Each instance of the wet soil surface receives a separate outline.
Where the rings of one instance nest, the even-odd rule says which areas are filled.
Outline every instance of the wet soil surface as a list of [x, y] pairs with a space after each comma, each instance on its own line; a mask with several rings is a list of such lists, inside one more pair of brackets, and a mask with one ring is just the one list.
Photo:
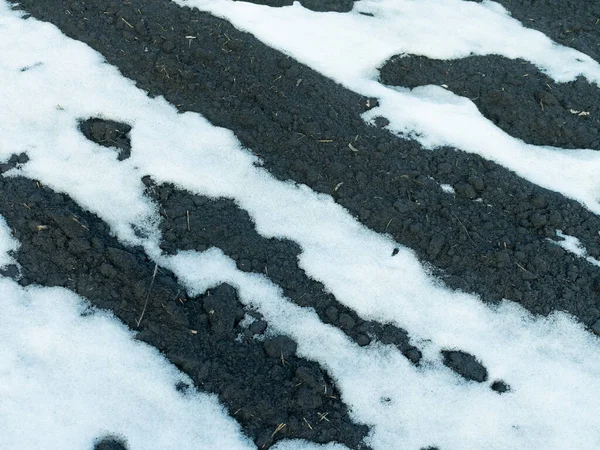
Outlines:
[[[600, 3], [595, 1], [563, 0], [494, 0], [506, 8], [511, 15], [525, 26], [542, 32], [558, 43], [571, 47], [584, 53], [596, 60], [600, 60]], [[480, 2], [484, 0], [466, 0]]]
[[[360, 114], [378, 103], [349, 91], [215, 17], [162, 0], [131, 0], [125, 3], [96, 0], [23, 0], [19, 6], [38, 19], [54, 23], [66, 34], [90, 45], [152, 96], [162, 95], [181, 110], [199, 112], [215, 124], [232, 130], [245, 146], [263, 159], [265, 168], [278, 178], [305, 184], [316, 191], [329, 194], [366, 226], [410, 248], [449, 287], [479, 294], [484, 302], [495, 303], [508, 297], [538, 315], [565, 310], [590, 327], [600, 316], [600, 278], [596, 268], [554, 244], [557, 228], [580, 239], [591, 257], [600, 258], [600, 219], [576, 202], [525, 181], [501, 166], [450, 148], [427, 152], [416, 142], [400, 138], [362, 121]], [[151, 291], [149, 307], [141, 326], [140, 338], [156, 346], [192, 377], [199, 389], [215, 393], [257, 444], [267, 446], [281, 437], [302, 437], [319, 442], [335, 440], [357, 449], [368, 430], [351, 422], [327, 374], [315, 364], [294, 356], [295, 344], [284, 337], [258, 341], [268, 323], [239, 303], [233, 289], [224, 285], [199, 298], [189, 299], [168, 271], [161, 270]], [[112, 310], [124, 322], [135, 329], [155, 268], [140, 249], [126, 249], [110, 236], [107, 226], [63, 195], [36, 188], [32, 181], [0, 177], [0, 210], [23, 245], [19, 253], [23, 284], [61, 285], [74, 290], [100, 307]], [[162, 206], [165, 252], [216, 245], [235, 260], [239, 268], [266, 274], [300, 305], [314, 307], [323, 321], [336, 325], [360, 345], [376, 340], [398, 346], [409, 359], [418, 364], [418, 350], [410, 345], [406, 331], [363, 320], [332, 297], [297, 267], [298, 247], [295, 243], [262, 238], [256, 233], [247, 214], [228, 201], [212, 201], [146, 180], [149, 195]], [[487, 380], [487, 372], [474, 355], [447, 348], [446, 364], [467, 378], [489, 382], [498, 393], [509, 388], [503, 381]], [[15, 156], [0, 172], [27, 161], [25, 156]], [[453, 185], [457, 195], [444, 193], [439, 184]], [[241, 326], [244, 315], [255, 319], [248, 329]], [[319, 413], [330, 412], [329, 421], [319, 420]], [[280, 422], [289, 425], [271, 437]], [[228, 308], [217, 309], [215, 296]], [[428, 75], [423, 72], [420, 84], [427, 84]]]
[[483, 56], [473, 56], [453, 61], [435, 60], [420, 56], [393, 57], [379, 70], [382, 84], [413, 88], [427, 84], [442, 86], [456, 94], [471, 99], [483, 115], [509, 134], [531, 144], [571, 148], [600, 149], [600, 89], [580, 77], [576, 81], [567, 83], [556, 83], [530, 63], [522, 60], [513, 60], [495, 55]]

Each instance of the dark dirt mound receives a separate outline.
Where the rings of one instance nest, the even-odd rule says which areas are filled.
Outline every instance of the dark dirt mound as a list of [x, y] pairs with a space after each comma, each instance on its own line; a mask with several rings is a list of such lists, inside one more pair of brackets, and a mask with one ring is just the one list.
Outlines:
[[[233, 130], [244, 145], [263, 158], [265, 168], [280, 179], [291, 179], [331, 196], [372, 230], [388, 233], [400, 243], [411, 248], [440, 275], [449, 287], [479, 293], [485, 302], [496, 302], [505, 297], [518, 302], [534, 313], [547, 314], [555, 310], [568, 311], [590, 326], [600, 315], [600, 295], [595, 268], [546, 240], [555, 237], [556, 228], [579, 238], [593, 257], [600, 257], [600, 219], [576, 202], [527, 182], [511, 172], [480, 157], [451, 149], [426, 151], [415, 142], [397, 138], [385, 130], [366, 125], [359, 116], [377, 101], [360, 97], [231, 26], [227, 21], [162, 0], [132, 0], [126, 3], [70, 0], [41, 1], [23, 0], [20, 6], [37, 18], [55, 23], [68, 35], [91, 45], [151, 95], [162, 95], [182, 111], [198, 111], [215, 124]], [[457, 191], [456, 197], [442, 192], [437, 182], [451, 184]], [[197, 36], [192, 43], [186, 36]]]
[[573, 148], [600, 149], [600, 89], [581, 78], [569, 83], [556, 83], [533, 65], [523, 60], [514, 60], [494, 55], [474, 56], [452, 61], [434, 60], [419, 56], [393, 57], [380, 70], [381, 80], [383, 84], [413, 88], [426, 84], [441, 85], [458, 95], [470, 98], [483, 115], [509, 134], [531, 144]]
[[16, 167], [27, 162], [29, 158], [26, 153], [22, 153], [18, 155], [13, 154], [9, 160], [5, 163], [0, 164], [0, 174], [8, 171]]
[[[590, 56], [596, 60], [600, 61], [600, 3], [596, 1], [564, 0], [493, 0], [506, 8], [514, 18], [522, 22], [524, 26], [541, 31], [560, 44], [574, 48]], [[467, 0], [480, 2], [484, 0]]]
[[[302, 5], [306, 8], [315, 11], [323, 12], [327, 11], [342, 12], [347, 12], [351, 10], [356, 0], [299, 0]], [[235, 0], [238, 1], [245, 1], [257, 4], [265, 5], [273, 7], [280, 7], [292, 5], [297, 0]]]
[[444, 359], [444, 364], [466, 379], [478, 382], [485, 382], [488, 378], [488, 373], [486, 368], [472, 355], [463, 351], [447, 350], [442, 351]]
[[[125, 247], [112, 237], [107, 226], [94, 215], [82, 210], [68, 196], [57, 193], [28, 179], [0, 177], [0, 212], [21, 244], [16, 256], [22, 270], [11, 270], [22, 285], [63, 286], [87, 298], [94, 306], [110, 310], [130, 328], [140, 330], [136, 338], [156, 347], [172, 362], [189, 375], [200, 390], [214, 392], [259, 448], [267, 448], [281, 438], [302, 438], [318, 442], [339, 441], [351, 448], [366, 448], [361, 442], [369, 430], [351, 422], [335, 386], [325, 372], [315, 363], [295, 356], [296, 343], [287, 337], [274, 337], [261, 342], [253, 337], [265, 332], [267, 324], [256, 311], [249, 310], [238, 301], [235, 289], [227, 285], [222, 285], [197, 298], [189, 298], [171, 273], [159, 267], [154, 278], [155, 264], [149, 261], [141, 249]], [[240, 320], [247, 314], [265, 326], [245, 328], [240, 325]], [[146, 301], [148, 306], [138, 327]], [[325, 413], [328, 421], [320, 419]], [[274, 433], [282, 423], [286, 425]]]
[[131, 129], [130, 125], [115, 121], [98, 118], [90, 118], [79, 123], [79, 128], [86, 138], [102, 146], [110, 148], [115, 148], [118, 152], [118, 160], [121, 161], [130, 157], [131, 149], [131, 141], [129, 135]]
[[94, 450], [127, 450], [127, 446], [124, 441], [115, 437], [111, 436], [102, 439], [95, 444]]

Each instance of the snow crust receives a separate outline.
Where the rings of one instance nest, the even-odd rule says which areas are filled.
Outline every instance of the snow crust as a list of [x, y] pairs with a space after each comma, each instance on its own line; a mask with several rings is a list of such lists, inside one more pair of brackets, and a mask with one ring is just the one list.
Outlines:
[[[85, 45], [66, 38], [55, 27], [30, 19], [25, 22], [0, 1], [0, 78], [0, 97], [6, 100], [0, 109], [0, 161], [25, 151], [31, 160], [13, 171], [66, 193], [107, 222], [121, 241], [141, 244], [156, 262], [172, 270], [194, 295], [225, 281], [237, 287], [242, 301], [260, 310], [274, 330], [296, 339], [300, 355], [319, 362], [335, 380], [355, 420], [373, 427], [368, 443], [378, 450], [435, 446], [446, 449], [567, 448], [596, 449], [600, 441], [595, 402], [600, 394], [600, 340], [563, 313], [537, 319], [507, 300], [496, 307], [485, 306], [477, 297], [441, 288], [410, 250], [362, 226], [330, 198], [302, 186], [278, 181], [259, 166], [259, 160], [243, 149], [230, 131], [214, 127], [198, 114], [180, 114], [162, 98], [150, 99]], [[132, 448], [163, 448], [151, 433], [172, 418], [186, 428], [177, 435], [179, 448], [197, 438], [211, 448], [250, 448], [232, 419], [226, 419], [214, 398], [195, 393], [186, 398], [174, 390], [174, 382], [185, 378], [150, 349], [132, 341], [129, 333], [105, 312], [81, 316], [83, 301], [64, 289], [24, 288], [0, 277], [0, 325], [0, 350], [4, 355], [0, 373], [14, 389], [0, 397], [0, 422], [9, 433], [0, 437], [11, 444], [45, 429], [88, 449], [98, 424], [127, 436]], [[321, 322], [313, 310], [292, 304], [264, 275], [242, 273], [219, 249], [166, 256], [160, 253], [157, 206], [143, 196], [142, 176], [150, 175], [158, 182], [171, 182], [193, 193], [233, 199], [252, 216], [261, 235], [292, 239], [303, 248], [298, 265], [362, 317], [395, 324], [407, 330], [423, 353], [422, 367], [413, 367], [397, 349], [382, 344], [358, 347], [339, 330]], [[79, 119], [99, 116], [131, 124], [132, 157], [119, 163], [116, 152], [87, 141], [76, 127]], [[465, 381], [441, 363], [440, 349], [459, 349], [474, 354], [488, 369], [490, 380], [482, 384]], [[93, 418], [67, 434], [63, 412], [71, 408]], [[0, 262], [14, 243], [5, 225], [0, 234]], [[499, 396], [489, 385], [500, 378], [510, 385], [510, 392]], [[303, 442], [279, 443], [280, 450], [315, 447]], [[38, 419], [29, 420], [31, 408], [48, 407]], [[90, 386], [103, 386], [102, 396]], [[122, 361], [121, 350], [127, 350], [128, 360]], [[136, 390], [144, 379], [143, 392]], [[112, 417], [103, 416], [106, 407]]]
[[600, 65], [590, 57], [571, 48], [556, 44], [541, 32], [526, 28], [497, 3], [490, 1], [480, 3], [458, 0], [360, 0], [349, 13], [317, 12], [306, 9], [297, 2], [292, 6], [276, 8], [241, 1], [223, 0], [173, 0], [178, 4], [194, 7], [226, 19], [240, 29], [251, 33], [266, 44], [283, 52], [352, 90], [365, 96], [378, 98], [380, 105], [362, 115], [368, 123], [378, 116], [386, 117], [391, 123], [386, 127], [395, 133], [415, 138], [428, 148], [451, 146], [492, 160], [508, 168], [529, 181], [577, 200], [600, 215], [600, 152], [584, 149], [566, 151], [558, 148], [529, 145], [507, 134], [482, 115], [471, 101], [436, 86], [419, 87], [412, 90], [384, 86], [377, 81], [378, 70], [392, 55], [405, 54], [421, 55], [436, 59], [457, 59], [472, 55], [498, 54], [512, 59], [521, 58], [534, 64], [558, 82], [572, 81], [580, 75], [600, 85]]

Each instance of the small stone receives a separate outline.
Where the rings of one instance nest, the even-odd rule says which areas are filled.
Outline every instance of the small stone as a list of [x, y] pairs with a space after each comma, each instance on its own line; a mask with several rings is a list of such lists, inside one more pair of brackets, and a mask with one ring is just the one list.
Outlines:
[[355, 320], [349, 315], [345, 313], [341, 313], [339, 317], [339, 323], [342, 329], [346, 330], [347, 331], [352, 330], [356, 324]]
[[485, 186], [485, 185], [483, 180], [484, 179], [477, 175], [471, 175], [468, 180], [470, 185], [472, 185], [475, 190], [480, 192], [484, 190]]
[[456, 192], [462, 196], [467, 198], [470, 199], [474, 199], [478, 196], [474, 188], [470, 184], [466, 183], [462, 183], [456, 186]]
[[510, 391], [510, 387], [503, 381], [501, 380], [497, 380], [491, 385], [491, 389], [499, 393], [505, 393], [509, 391]]
[[263, 345], [265, 351], [268, 356], [272, 358], [279, 358], [283, 357], [285, 359], [296, 353], [297, 345], [293, 340], [286, 336], [276, 336], [276, 337], [266, 340]]
[[261, 320], [257, 320], [250, 325], [249, 330], [253, 335], [260, 334], [264, 333], [267, 327], [267, 323], [266, 322]]
[[466, 379], [478, 382], [482, 382], [486, 381], [488, 376], [486, 368], [472, 355], [463, 351], [457, 350], [459, 351], [442, 351], [444, 359], [443, 361], [445, 365]]
[[367, 335], [363, 334], [359, 334], [356, 338], [356, 342], [359, 346], [363, 347], [369, 345], [371, 341], [371, 340]]
[[387, 118], [380, 116], [376, 116], [373, 121], [376, 127], [381, 128], [383, 128], [390, 124], [390, 122]]
[[26, 153], [22, 153], [17, 156], [17, 162], [20, 164], [24, 164], [28, 162], [29, 161], [29, 157], [28, 156]]

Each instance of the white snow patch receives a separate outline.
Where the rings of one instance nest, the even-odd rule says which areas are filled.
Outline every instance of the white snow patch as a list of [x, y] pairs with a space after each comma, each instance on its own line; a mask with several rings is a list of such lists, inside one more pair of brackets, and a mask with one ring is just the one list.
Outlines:
[[[178, 4], [197, 8], [228, 20], [237, 27], [250, 32], [269, 45], [283, 51], [328, 76], [350, 86], [350, 79], [360, 84], [364, 79], [377, 77], [376, 70], [382, 62], [395, 55], [404, 54], [422, 55], [435, 59], [458, 59], [473, 55], [498, 54], [512, 59], [521, 58], [536, 65], [557, 81], [571, 81], [581, 74], [591, 81], [600, 82], [600, 65], [587, 55], [568, 47], [558, 45], [541, 32], [528, 28], [491, 2], [479, 3], [459, 0], [360, 0], [349, 13], [317, 12], [304, 8], [298, 1], [294, 5], [281, 8], [229, 0], [173, 0]], [[372, 17], [359, 13], [371, 13]]]
[[561, 230], [556, 230], [557, 236], [562, 239], [559, 241], [555, 241], [551, 239], [547, 239], [551, 242], [561, 247], [567, 251], [574, 254], [579, 257], [583, 258], [593, 265], [600, 267], [600, 260], [597, 259], [590, 256], [589, 255], [586, 249], [579, 239], [573, 236], [568, 235], [564, 234]]
[[[580, 74], [592, 82], [600, 83], [600, 65], [590, 57], [570, 48], [556, 44], [541, 32], [526, 28], [496, 3], [489, 1], [481, 3], [457, 0], [360, 0], [350, 13], [316, 12], [304, 8], [297, 1], [293, 6], [276, 8], [241, 1], [207, 0], [173, 0], [182, 5], [192, 6], [228, 20], [240, 29], [251, 33], [266, 44], [283, 52], [362, 95], [378, 98], [380, 105], [364, 114], [363, 118], [369, 122], [379, 115], [391, 121], [387, 128], [393, 132], [412, 137], [428, 148], [450, 146], [479, 155], [503, 165], [527, 180], [577, 200], [600, 215], [600, 152], [589, 150], [567, 150], [529, 145], [507, 134], [482, 115], [471, 101], [457, 96], [437, 86], [420, 87], [412, 90], [382, 86], [377, 80], [379, 67], [393, 55], [406, 54], [422, 55], [436, 59], [457, 59], [472, 55], [496, 54], [530, 61], [558, 82], [572, 81]], [[361, 13], [372, 13], [374, 17], [365, 16]]]
[[447, 184], [440, 184], [440, 188], [441, 188], [443, 192], [450, 194], [455, 194], [455, 190], [451, 185]]

